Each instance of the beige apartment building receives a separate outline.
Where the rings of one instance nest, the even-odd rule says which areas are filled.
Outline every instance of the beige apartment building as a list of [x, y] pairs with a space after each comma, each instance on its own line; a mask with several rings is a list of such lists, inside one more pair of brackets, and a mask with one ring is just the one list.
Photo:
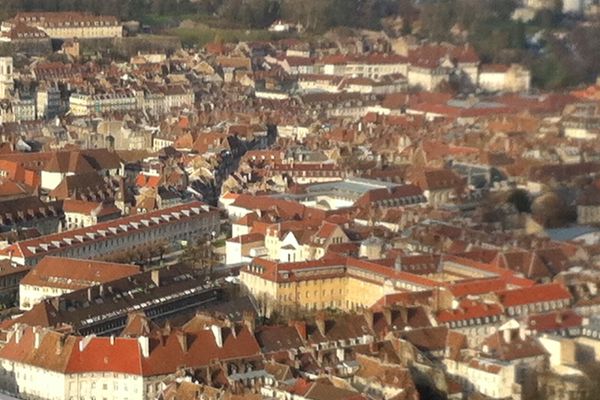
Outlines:
[[9, 32], [15, 26], [21, 24], [36, 28], [46, 33], [50, 38], [57, 39], [94, 39], [123, 37], [123, 27], [116, 17], [112, 16], [101, 15], [97, 16], [90, 13], [78, 12], [23, 12], [17, 14], [15, 17], [2, 23], [2, 32]]

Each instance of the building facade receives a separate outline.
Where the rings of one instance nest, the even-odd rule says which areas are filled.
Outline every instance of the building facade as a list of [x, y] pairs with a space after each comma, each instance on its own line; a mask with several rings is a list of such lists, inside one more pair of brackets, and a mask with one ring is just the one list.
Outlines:
[[2, 32], [9, 32], [16, 24], [22, 24], [42, 30], [51, 38], [56, 39], [93, 39], [123, 37], [123, 27], [116, 17], [112, 16], [97, 16], [90, 13], [76, 12], [23, 12], [17, 14], [13, 19], [2, 22]]
[[77, 258], [97, 259], [121, 251], [156, 242], [163, 241], [174, 243], [181, 241], [188, 241], [203, 237], [212, 237], [213, 232], [218, 233], [220, 227], [219, 212], [202, 203], [196, 201], [169, 208], [113, 220], [92, 226], [18, 242], [0, 251], [0, 258], [9, 259], [16, 264], [23, 265], [36, 265], [43, 257], [50, 255]]

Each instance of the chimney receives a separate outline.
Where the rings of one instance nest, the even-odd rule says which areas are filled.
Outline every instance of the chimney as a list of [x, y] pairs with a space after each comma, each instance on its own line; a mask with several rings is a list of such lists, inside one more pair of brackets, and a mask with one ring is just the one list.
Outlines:
[[79, 351], [82, 352], [86, 348], [89, 343], [95, 336], [96, 335], [90, 335], [83, 337], [79, 342]]
[[523, 325], [519, 327], [518, 332], [519, 338], [523, 341], [525, 340], [527, 335], [526, 334], [526, 330], [524, 325]]
[[503, 338], [505, 343], [509, 344], [511, 343], [512, 335], [512, 330], [510, 329], [506, 329], [504, 330], [503, 331]]
[[341, 362], [345, 361], [345, 349], [343, 348], [337, 348], [336, 351], [336, 355], [339, 361]]
[[19, 343], [23, 335], [23, 328], [20, 326], [18, 326], [15, 331], [14, 333], [15, 337], [15, 343]]
[[243, 322], [247, 329], [253, 334], [255, 333], [255, 316], [253, 312], [249, 311], [244, 311], [243, 314]]
[[561, 312], [558, 312], [556, 315], [555, 319], [555, 323], [558, 324], [562, 324], [563, 320], [563, 316]]
[[60, 303], [60, 298], [61, 297], [57, 296], [49, 299], [49, 301], [54, 308], [58, 311], [59, 311], [59, 307], [61, 302]]
[[158, 287], [160, 286], [160, 275], [159, 270], [155, 269], [151, 271], [151, 278], [154, 284]]
[[392, 309], [389, 307], [385, 307], [383, 310], [383, 314], [387, 325], [391, 326], [392, 324]]
[[215, 341], [218, 347], [221, 348], [223, 347], [223, 343], [222, 330], [220, 326], [215, 325], [211, 325], [211, 330], [215, 338]]
[[35, 349], [39, 349], [41, 342], [42, 337], [41, 333], [39, 329], [34, 328], [34, 347]]
[[59, 338], [56, 342], [56, 355], [61, 355], [64, 348], [65, 341], [67, 340], [68, 336], [68, 334], [61, 334]]
[[324, 336], [326, 335], [326, 318], [324, 314], [325, 313], [320, 312], [316, 315], [315, 320], [315, 322], [320, 333]]
[[177, 338], [181, 347], [182, 350], [185, 354], [188, 350], [188, 338], [186, 333], [184, 332], [182, 332], [177, 334]]
[[452, 310], [458, 310], [460, 307], [460, 303], [457, 299], [453, 299], [451, 305]]
[[234, 338], [237, 338], [237, 327], [233, 321], [229, 319], [227, 321], [227, 326], [231, 332]]
[[110, 339], [110, 345], [114, 345], [115, 343], [115, 336], [113, 335], [111, 335], [109, 341]]
[[365, 320], [370, 330], [373, 330], [374, 322], [374, 315], [373, 311], [369, 309], [365, 309], [363, 313]]
[[400, 272], [402, 271], [402, 261], [400, 256], [398, 256], [395, 261], [394, 263], [394, 267], [395, 271]]
[[139, 343], [143, 358], [144, 357], [145, 358], [149, 357], [149, 338], [146, 336], [142, 336], [138, 337], [138, 343]]

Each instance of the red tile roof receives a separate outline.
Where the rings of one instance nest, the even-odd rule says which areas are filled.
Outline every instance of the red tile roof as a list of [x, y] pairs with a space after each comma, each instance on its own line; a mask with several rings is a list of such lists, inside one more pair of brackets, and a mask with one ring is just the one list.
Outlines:
[[471, 300], [462, 300], [456, 309], [443, 310], [437, 313], [436, 318], [438, 322], [445, 323], [469, 320], [488, 317], [499, 316], [503, 315], [503, 308], [498, 304], [492, 303], [478, 302]]
[[498, 278], [489, 278], [487, 279], [477, 279], [455, 283], [448, 287], [452, 294], [458, 298], [470, 295], [477, 295], [496, 292], [506, 289], [507, 285], [506, 279]]
[[133, 265], [112, 263], [97, 261], [66, 258], [48, 256], [41, 260], [21, 281], [21, 285], [52, 287], [72, 290], [76, 290], [103, 283], [138, 274], [140, 271], [139, 267]]
[[[40, 258], [46, 255], [59, 254], [66, 248], [77, 246], [86, 246], [92, 241], [101, 241], [114, 236], [120, 235], [127, 236], [131, 231], [145, 229], [153, 226], [158, 223], [167, 225], [180, 220], [205, 213], [205, 203], [194, 201], [176, 206], [141, 214], [133, 215], [86, 227], [21, 241], [1, 250], [0, 254], [7, 258], [11, 256], [29, 258]], [[211, 209], [210, 213], [217, 213]]]
[[536, 332], [556, 331], [566, 329], [581, 327], [583, 322], [583, 317], [579, 315], [573, 310], [563, 310], [549, 313], [532, 315], [528, 316], [526, 323], [529, 329]]
[[499, 300], [504, 307], [512, 307], [522, 305], [561, 300], [571, 300], [572, 297], [568, 290], [561, 284], [557, 283], [552, 283], [548, 284], [542, 284], [526, 288], [516, 289], [501, 291], [497, 293]]

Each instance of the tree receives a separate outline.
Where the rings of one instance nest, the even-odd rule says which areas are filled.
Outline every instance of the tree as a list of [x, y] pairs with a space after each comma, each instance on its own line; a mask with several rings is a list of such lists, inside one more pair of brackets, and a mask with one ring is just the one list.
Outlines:
[[519, 212], [523, 213], [527, 213], [531, 212], [531, 200], [527, 191], [522, 189], [516, 189], [508, 196], [507, 201], [512, 204]]
[[549, 192], [538, 197], [533, 203], [531, 207], [532, 213], [535, 219], [547, 228], [556, 228], [564, 226], [575, 221], [576, 217], [576, 210], [568, 206], [562, 198], [556, 192]]
[[214, 266], [218, 263], [214, 256], [212, 249], [212, 245], [209, 240], [200, 239], [195, 243], [188, 243], [179, 259], [179, 261], [183, 264], [202, 271], [206, 275], [211, 279]]

